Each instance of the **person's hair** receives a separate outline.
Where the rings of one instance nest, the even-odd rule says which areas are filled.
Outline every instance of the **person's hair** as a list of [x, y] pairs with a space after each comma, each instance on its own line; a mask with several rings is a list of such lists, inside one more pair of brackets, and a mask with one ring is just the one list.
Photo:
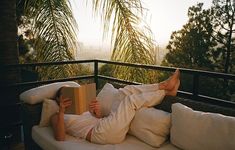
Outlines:
[[59, 103], [59, 100], [58, 102], [60, 95], [61, 97], [63, 87], [64, 86], [60, 87], [56, 93], [55, 98], [57, 103]]

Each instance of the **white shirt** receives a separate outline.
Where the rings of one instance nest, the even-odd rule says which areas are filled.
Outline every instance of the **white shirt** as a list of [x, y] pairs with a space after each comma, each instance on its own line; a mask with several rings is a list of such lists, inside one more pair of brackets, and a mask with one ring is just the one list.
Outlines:
[[100, 119], [97, 118], [91, 115], [90, 112], [84, 112], [83, 114], [79, 115], [70, 114], [66, 114], [64, 115], [65, 127], [66, 133], [75, 137], [77, 137], [85, 139], [89, 131], [98, 123]]

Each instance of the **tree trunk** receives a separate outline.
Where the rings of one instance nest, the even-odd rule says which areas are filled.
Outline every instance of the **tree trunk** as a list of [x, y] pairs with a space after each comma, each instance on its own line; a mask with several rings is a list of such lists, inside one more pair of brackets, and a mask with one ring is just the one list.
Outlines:
[[232, 39], [232, 33], [234, 32], [233, 29], [234, 24], [235, 26], [234, 21], [234, 17], [235, 13], [234, 11], [230, 17], [231, 18], [231, 22], [229, 24], [229, 29], [228, 33], [229, 31], [228, 39], [226, 45], [227, 52], [226, 57], [224, 72], [227, 73], [233, 73], [231, 72], [233, 71], [228, 69], [232, 67], [231, 61], [230, 63], [231, 60], [230, 57], [231, 59], [231, 55]]
[[20, 108], [18, 96], [18, 89], [9, 86], [9, 85], [17, 82], [20, 80], [19, 71], [17, 68], [6, 69], [3, 65], [10, 64], [17, 64], [18, 62], [17, 34], [16, 13], [16, 0], [0, 0], [0, 67], [1, 71], [0, 80], [0, 92], [1, 96], [0, 103], [0, 117], [3, 122], [0, 125], [0, 132], [1, 140], [6, 135], [12, 134], [12, 141], [19, 141], [20, 137]]
[[[1, 21], [0, 28], [0, 63], [1, 65], [12, 64], [16, 64], [19, 62], [18, 59], [17, 37], [17, 33], [16, 14], [16, 4], [15, 0], [1, 0], [0, 3], [0, 15], [1, 13], [0, 20]], [[15, 73], [10, 73], [7, 71], [8, 72], [3, 72], [3, 75], [1, 72], [1, 83], [4, 83], [4, 85], [17, 82], [19, 78]]]

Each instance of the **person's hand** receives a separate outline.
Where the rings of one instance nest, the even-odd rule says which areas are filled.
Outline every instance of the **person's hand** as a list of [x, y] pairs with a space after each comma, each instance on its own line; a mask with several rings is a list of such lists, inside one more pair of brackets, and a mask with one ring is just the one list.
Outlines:
[[64, 113], [66, 108], [70, 106], [72, 103], [72, 102], [69, 98], [65, 98], [62, 96], [60, 96], [59, 105], [59, 112], [60, 112]]
[[89, 105], [89, 109], [90, 113], [94, 115], [95, 117], [100, 118], [101, 118], [101, 114], [100, 105], [98, 101], [96, 100], [95, 100], [91, 101], [91, 103]]

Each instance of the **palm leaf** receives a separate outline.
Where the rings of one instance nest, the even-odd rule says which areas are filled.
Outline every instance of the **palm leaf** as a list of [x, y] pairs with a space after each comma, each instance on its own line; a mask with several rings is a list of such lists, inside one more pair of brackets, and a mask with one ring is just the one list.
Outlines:
[[[143, 17], [143, 8], [140, 0], [93, 0], [93, 9], [97, 12], [101, 11], [102, 15], [101, 17], [104, 22], [104, 36], [106, 36], [109, 31], [111, 24], [112, 35], [112, 39], [113, 51], [111, 59], [117, 61], [145, 64], [155, 64], [154, 51], [154, 42], [150, 28], [146, 25], [141, 27], [139, 25], [144, 21], [140, 19]], [[142, 82], [147, 82], [148, 78], [148, 74], [146, 70], [140, 69], [136, 69], [129, 67], [120, 67], [118, 66], [114, 68], [114, 76], [124, 79], [129, 80], [134, 80]], [[125, 72], [125, 74], [122, 73]]]
[[[37, 53], [37, 61], [39, 62], [64, 61], [74, 59], [74, 56], [77, 49], [77, 41], [76, 37], [77, 25], [71, 11], [71, 6], [68, 0], [26, 0], [25, 5], [25, 15], [33, 19], [33, 29], [35, 36], [35, 43], [34, 47]], [[52, 67], [43, 67], [43, 69], [39, 69], [41, 78], [58, 77], [67, 77], [71, 75], [71, 71], [68, 70], [72, 69], [68, 66]]]

